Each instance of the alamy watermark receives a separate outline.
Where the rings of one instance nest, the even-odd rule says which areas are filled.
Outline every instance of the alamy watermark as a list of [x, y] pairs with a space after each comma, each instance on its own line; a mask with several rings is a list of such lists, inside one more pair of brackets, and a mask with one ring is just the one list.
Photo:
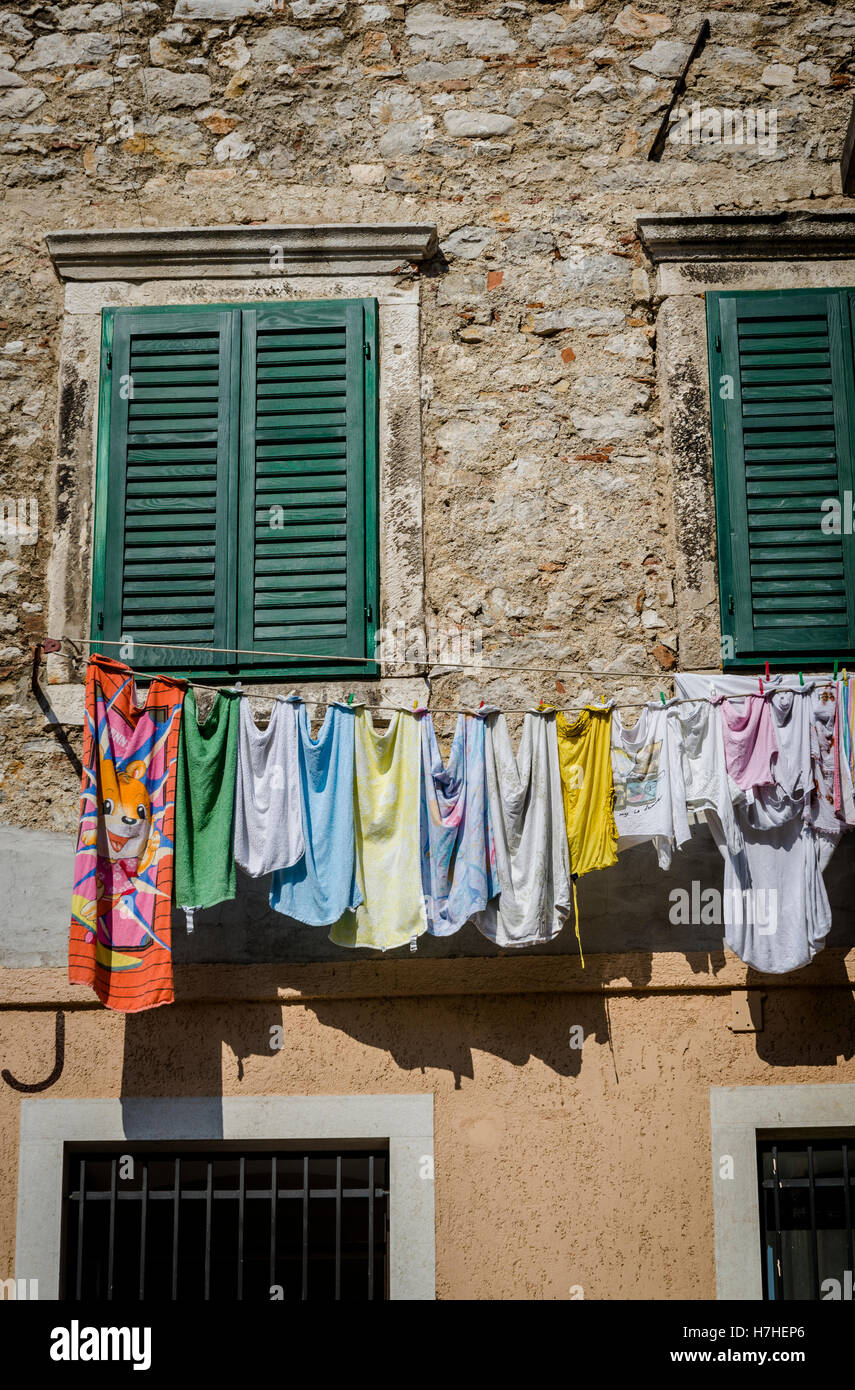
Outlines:
[[483, 664], [482, 629], [477, 626], [472, 628], [427, 626], [427, 628], [409, 627], [402, 621], [390, 628], [379, 628], [375, 636], [375, 660], [390, 664], [430, 664], [479, 666]]
[[677, 121], [668, 133], [669, 142], [682, 145], [716, 144], [741, 147], [754, 145], [761, 154], [773, 154], [777, 148], [777, 108], [742, 109], [702, 107], [700, 101], [694, 101], [690, 108], [677, 107]]
[[0, 497], [0, 540], [16, 540], [23, 545], [33, 545], [37, 543], [39, 518], [38, 509], [38, 500], [35, 496], [25, 497], [8, 497]]
[[778, 894], [775, 888], [733, 889], [720, 890], [713, 887], [703, 889], [699, 881], [693, 880], [690, 891], [684, 888], [673, 889], [669, 894], [669, 920], [673, 925], [716, 926], [739, 923], [754, 924], [760, 936], [776, 934], [778, 922]]

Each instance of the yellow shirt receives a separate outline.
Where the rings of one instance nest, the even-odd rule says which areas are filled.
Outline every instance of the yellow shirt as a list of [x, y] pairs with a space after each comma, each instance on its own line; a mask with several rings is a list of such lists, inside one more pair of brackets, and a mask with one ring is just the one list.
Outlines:
[[376, 732], [369, 711], [359, 708], [355, 714], [355, 753], [354, 812], [357, 880], [364, 902], [354, 910], [349, 910], [330, 930], [330, 940], [339, 945], [388, 949], [405, 945], [428, 928], [421, 883], [420, 808], [421, 741], [418, 716], [405, 711], [395, 711], [384, 734]]
[[576, 876], [617, 863], [617, 830], [613, 814], [614, 796], [611, 756], [611, 706], [586, 706], [571, 723], [561, 711], [557, 715], [556, 724], [564, 809], [570, 856], [571, 873]]

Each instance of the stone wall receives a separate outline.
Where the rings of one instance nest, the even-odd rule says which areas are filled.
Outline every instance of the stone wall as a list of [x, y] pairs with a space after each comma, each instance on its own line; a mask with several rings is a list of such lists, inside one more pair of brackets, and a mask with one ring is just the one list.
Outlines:
[[[53, 532], [75, 499], [76, 470], [63, 461], [63, 445], [91, 405], [95, 385], [57, 392], [63, 298], [43, 242], [50, 229], [300, 222], [436, 222], [442, 253], [420, 271], [426, 623], [482, 628], [487, 662], [602, 669], [603, 680], [575, 675], [438, 677], [432, 685], [435, 705], [483, 697], [516, 709], [542, 697], [563, 702], [614, 691], [627, 699], [654, 696], [682, 650], [673, 583], [683, 574], [673, 513], [672, 476], [656, 374], [656, 289], [635, 233], [638, 213], [841, 206], [837, 164], [849, 113], [855, 11], [817, 3], [716, 4], [695, 12], [673, 0], [639, 8], [609, 0], [554, 5], [532, 0], [356, 5], [337, 0], [125, 0], [97, 5], [18, 4], [0, 9], [0, 177], [4, 183], [0, 254], [0, 496], [38, 500], [38, 542], [0, 542], [0, 820], [19, 826], [70, 832], [76, 820], [77, 780], [69, 758], [30, 693], [29, 643], [46, 632], [46, 580]], [[669, 96], [705, 14], [711, 39], [690, 73], [686, 103], [776, 112], [777, 147], [668, 143], [660, 163], [646, 159]], [[694, 620], [716, 631], [716, 596], [707, 576]], [[88, 586], [90, 555], [79, 555], [79, 584]]]

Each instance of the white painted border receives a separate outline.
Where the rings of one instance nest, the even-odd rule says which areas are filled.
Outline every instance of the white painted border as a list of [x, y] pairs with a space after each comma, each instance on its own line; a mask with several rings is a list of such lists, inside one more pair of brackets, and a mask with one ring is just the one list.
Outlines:
[[435, 1291], [434, 1178], [421, 1176], [426, 1158], [433, 1173], [433, 1095], [310, 1096], [268, 1096], [245, 1098], [75, 1099], [56, 1100], [25, 1098], [21, 1103], [16, 1254], [16, 1278], [37, 1279], [41, 1299], [58, 1299], [59, 1290], [64, 1144], [71, 1143], [219, 1141], [388, 1141], [390, 1158], [389, 1238], [390, 1296], [392, 1300], [434, 1300]]
[[[761, 1234], [758, 1191], [759, 1181], [756, 1146], [760, 1131], [825, 1130], [835, 1133], [855, 1129], [855, 1083], [816, 1084], [710, 1088], [710, 1097], [717, 1296], [718, 1300], [762, 1300]], [[726, 1156], [732, 1157], [733, 1178], [721, 1177], [721, 1161]]]

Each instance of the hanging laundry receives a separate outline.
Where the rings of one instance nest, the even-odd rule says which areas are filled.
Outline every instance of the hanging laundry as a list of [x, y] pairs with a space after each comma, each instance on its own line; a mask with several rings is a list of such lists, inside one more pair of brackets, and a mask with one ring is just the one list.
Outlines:
[[193, 689], [186, 693], [179, 741], [176, 785], [175, 902], [188, 912], [188, 926], [192, 926], [192, 912], [235, 897], [236, 886], [233, 850], [235, 792], [240, 698], [235, 692], [218, 691], [204, 724], [200, 725]]
[[485, 754], [488, 809], [494, 836], [500, 896], [493, 899], [472, 918], [480, 931], [499, 946], [525, 946], [552, 939], [561, 929], [574, 906], [568, 849], [564, 820], [555, 711], [529, 711], [525, 716], [519, 752], [515, 758], [504, 714], [491, 711], [485, 721]]
[[771, 824], [777, 824], [794, 817], [807, 818], [808, 802], [813, 786], [813, 758], [811, 686], [805, 686], [801, 693], [792, 689], [771, 690], [767, 699], [778, 754], [771, 764], [774, 776], [772, 786], [755, 786], [753, 798], [744, 805], [745, 820], [756, 828]]
[[173, 1001], [171, 930], [175, 782], [180, 721], [186, 683], [164, 677], [153, 677], [141, 704], [130, 669], [118, 662], [93, 654], [87, 666], [80, 823], [75, 865], [69, 952], [69, 981], [89, 985], [108, 1008], [133, 1013]]
[[811, 693], [812, 705], [812, 722], [815, 735], [814, 756], [814, 785], [809, 807], [809, 819], [816, 829], [834, 835], [840, 832], [841, 824], [835, 810], [835, 770], [837, 763], [837, 747], [835, 733], [837, 722], [837, 706], [834, 684], [823, 683], [815, 685]]
[[680, 798], [687, 811], [696, 818], [702, 817], [712, 825], [713, 816], [720, 823], [726, 844], [736, 853], [742, 848], [742, 836], [734, 814], [734, 802], [743, 800], [744, 794], [727, 773], [721, 718], [719, 706], [694, 697], [683, 699], [683, 678], [677, 675], [674, 682], [678, 698], [669, 704], [669, 717], [674, 721], [677, 737], [668, 744], [671, 761], [672, 793]]
[[834, 790], [834, 802], [835, 814], [842, 826], [848, 829], [855, 829], [855, 782], [848, 750], [851, 746], [847, 700], [847, 686], [841, 681], [837, 681], [836, 686]]
[[[795, 685], [778, 677], [766, 682], [765, 700], [778, 753], [767, 761], [773, 782], [751, 788], [751, 797], [734, 797], [738, 840], [726, 837], [720, 810], [708, 816], [711, 832], [724, 861], [723, 916], [726, 944], [747, 964], [765, 973], [780, 974], [804, 967], [822, 948], [831, 924], [831, 913], [822, 873], [833, 848], [831, 837], [818, 834], [808, 822], [808, 809], [813, 793], [816, 740], [812, 716], [812, 687]], [[711, 698], [717, 698], [721, 684], [729, 683], [730, 693], [760, 700], [749, 688], [748, 678], [711, 677], [706, 686]], [[761, 776], [766, 765], [764, 752], [757, 763]], [[696, 694], [698, 677], [691, 677], [690, 689]], [[719, 712], [721, 703], [707, 707]]]
[[486, 790], [486, 749], [484, 720], [492, 708], [483, 707], [478, 712], [458, 714], [448, 765], [444, 766], [430, 713], [422, 717], [420, 724], [422, 764], [421, 789], [421, 850], [422, 884], [430, 934], [444, 937], [459, 930], [499, 892], [495, 846], [488, 809]]
[[267, 728], [260, 731], [253, 718], [249, 702], [245, 697], [241, 700], [235, 809], [234, 855], [236, 863], [253, 877], [260, 877], [296, 863], [304, 854], [303, 824], [299, 781], [297, 715], [294, 701], [280, 697], [274, 702]]
[[723, 908], [726, 944], [747, 964], [765, 973], [780, 974], [804, 967], [822, 949], [831, 924], [831, 913], [822, 873], [834, 847], [829, 837], [815, 831], [798, 817], [790, 817], [778, 825], [771, 824], [771, 815], [762, 829], [749, 824], [743, 807], [740, 814], [744, 839], [743, 850], [735, 856], [722, 840], [717, 822], [711, 821], [711, 830], [725, 862]]
[[574, 877], [616, 864], [618, 834], [614, 817], [614, 791], [611, 757], [611, 705], [599, 707], [588, 705], [571, 723], [562, 712], [557, 713], [556, 728], [563, 801], [570, 857], [570, 869]]
[[274, 872], [270, 893], [270, 904], [275, 910], [291, 918], [313, 926], [329, 926], [337, 922], [344, 912], [357, 907], [363, 900], [356, 878], [354, 815], [354, 709], [338, 702], [329, 706], [316, 739], [312, 738], [306, 707], [302, 701], [296, 704], [300, 795], [305, 853], [295, 864]]
[[394, 712], [385, 733], [376, 732], [370, 713], [362, 707], [354, 712], [355, 748], [354, 819], [357, 881], [363, 902], [353, 912], [346, 912], [330, 931], [330, 940], [341, 946], [392, 949], [409, 943], [428, 929], [421, 884], [419, 796], [420, 748], [419, 715], [402, 710]]
[[691, 835], [685, 808], [683, 779], [681, 775], [676, 793], [672, 785], [672, 769], [678, 758], [676, 725], [665, 705], [647, 704], [634, 727], [624, 728], [619, 711], [614, 710], [611, 729], [611, 753], [615, 800], [614, 817], [617, 830], [619, 852], [648, 841], [653, 841], [660, 869], [670, 868], [673, 849], [688, 841]]
[[775, 785], [775, 777], [772, 766], [778, 752], [769, 700], [770, 696], [756, 692], [737, 700], [722, 698], [719, 705], [727, 771], [731, 778], [742, 791], [750, 793], [755, 788]]

